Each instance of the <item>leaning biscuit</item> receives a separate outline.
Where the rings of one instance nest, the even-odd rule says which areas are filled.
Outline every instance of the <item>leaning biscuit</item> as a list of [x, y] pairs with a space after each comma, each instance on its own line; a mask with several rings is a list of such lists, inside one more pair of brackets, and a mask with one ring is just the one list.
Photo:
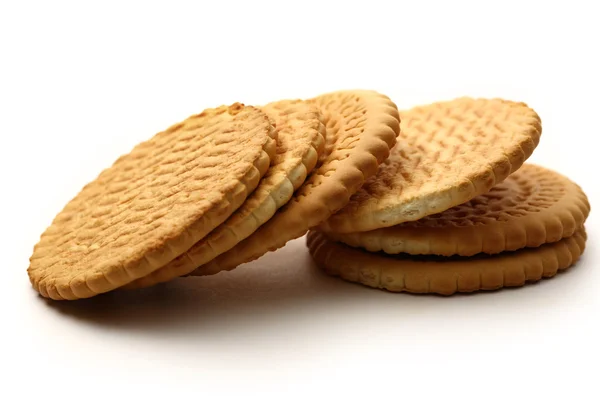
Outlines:
[[376, 288], [395, 292], [430, 293], [449, 295], [459, 292], [472, 292], [482, 290], [495, 290], [504, 287], [515, 287], [555, 276], [559, 270], [567, 269], [575, 263], [584, 251], [586, 238], [585, 230], [581, 228], [572, 236], [553, 243], [543, 245], [537, 248], [529, 248], [492, 255], [484, 255], [472, 257], [450, 257], [391, 255], [383, 253], [371, 253], [328, 240], [323, 233], [316, 231], [308, 232], [307, 243], [310, 253], [318, 266], [330, 275], [338, 276], [345, 280]]
[[403, 222], [416, 220], [463, 203], [489, 190], [519, 168], [532, 153], [539, 141], [541, 133], [541, 122], [536, 112], [525, 104], [498, 99], [481, 99], [462, 98], [418, 107], [400, 113], [401, 121], [401, 133], [391, 155], [372, 178], [353, 196], [348, 205], [320, 226], [322, 231], [348, 232], [367, 231], [396, 225]]
[[275, 152], [275, 132], [266, 115], [256, 108], [236, 104], [207, 110], [161, 132], [124, 155], [79, 192], [56, 217], [34, 248], [28, 271], [31, 284], [43, 296], [58, 300], [84, 298], [112, 290], [153, 272], [184, 252], [229, 217], [232, 212], [241, 205], [265, 173]]
[[270, 168], [261, 180], [257, 188], [235, 212], [223, 223], [198, 242], [187, 251], [158, 270], [131, 283], [126, 288], [139, 288], [170, 280], [176, 277], [187, 274], [199, 266], [207, 263], [233, 247], [238, 243], [249, 236], [274, 215], [277, 210], [289, 201], [295, 191], [305, 180], [308, 173], [316, 166], [319, 156], [323, 153], [325, 141], [324, 136], [325, 127], [321, 121], [321, 116], [317, 107], [301, 100], [286, 100], [268, 104], [260, 108], [276, 123], [277, 145], [277, 153], [273, 159]]
[[317, 168], [295, 194], [291, 201], [283, 207], [265, 224], [252, 235], [209, 263], [195, 270], [192, 275], [202, 275], [213, 274], [223, 270], [229, 270], [240, 264], [254, 260], [269, 251], [273, 251], [283, 246], [288, 241], [304, 235], [308, 229], [321, 223], [347, 204], [351, 195], [359, 189], [366, 179], [375, 174], [379, 165], [389, 156], [390, 149], [394, 146], [399, 130], [399, 118], [396, 106], [387, 96], [371, 91], [342, 91], [325, 94], [309, 101], [318, 106], [323, 115], [326, 126], [326, 147]]
[[590, 211], [590, 205], [586, 195], [578, 185], [564, 176], [540, 166], [526, 164], [505, 180], [492, 188], [490, 192], [480, 195], [469, 201], [438, 214], [427, 216], [419, 220], [401, 223], [395, 226], [364, 232], [346, 233], [328, 232], [326, 237], [356, 247], [362, 247], [371, 252], [382, 251], [391, 254], [405, 253], [450, 256], [454, 255], [469, 256], [479, 253], [493, 254], [555, 242], [572, 235], [582, 227]]

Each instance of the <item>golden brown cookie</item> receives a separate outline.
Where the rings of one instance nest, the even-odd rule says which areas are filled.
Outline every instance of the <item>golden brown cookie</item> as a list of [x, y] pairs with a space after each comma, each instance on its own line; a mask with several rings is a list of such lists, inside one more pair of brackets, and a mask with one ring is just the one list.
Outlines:
[[590, 206], [586, 195], [579, 186], [564, 176], [540, 166], [525, 163], [521, 168], [499, 184], [493, 187], [490, 192], [480, 195], [469, 201], [438, 214], [428, 216], [416, 221], [405, 222], [395, 226], [364, 232], [346, 233], [328, 232], [327, 237], [354, 247], [361, 247], [372, 252], [383, 251], [392, 255], [397, 253], [470, 256], [481, 252], [491, 254], [520, 249], [524, 247], [537, 247], [543, 244], [557, 241], [570, 236], [583, 225], [590, 211]]
[[375, 288], [396, 292], [431, 293], [449, 295], [459, 292], [472, 292], [482, 290], [493, 290], [505, 287], [523, 286], [527, 283], [555, 276], [559, 270], [563, 270], [573, 265], [584, 251], [586, 238], [585, 230], [581, 228], [573, 236], [535, 248], [529, 248], [492, 255], [483, 255], [471, 257], [451, 257], [390, 255], [383, 253], [371, 253], [328, 240], [322, 232], [310, 231], [307, 237], [307, 243], [310, 252], [317, 265], [327, 273], [347, 280]]
[[327, 219], [333, 213], [345, 206], [353, 193], [359, 189], [366, 179], [375, 174], [379, 165], [389, 156], [390, 149], [395, 144], [399, 129], [398, 111], [395, 105], [387, 96], [371, 91], [342, 91], [325, 94], [309, 101], [318, 106], [323, 115], [326, 128], [326, 147], [317, 167], [295, 194], [291, 201], [283, 207], [266, 223], [253, 234], [230, 250], [194, 271], [193, 275], [213, 274], [223, 270], [229, 270], [240, 264], [254, 260], [269, 251], [273, 251], [283, 246], [288, 241], [304, 235], [308, 229], [317, 225]]
[[249, 236], [274, 215], [277, 210], [290, 200], [294, 192], [305, 180], [308, 174], [315, 166], [325, 147], [325, 129], [319, 110], [315, 105], [299, 100], [286, 100], [271, 103], [261, 108], [276, 124], [277, 144], [277, 152], [268, 171], [261, 180], [257, 188], [235, 212], [223, 223], [198, 242], [187, 251], [161, 268], [129, 284], [126, 288], [139, 288], [170, 280], [189, 273], [197, 267], [207, 263]]
[[416, 220], [440, 212], [467, 201], [489, 190], [519, 168], [532, 153], [539, 141], [541, 133], [541, 121], [537, 114], [525, 104], [498, 99], [482, 99], [460, 98], [455, 100], [420, 106], [400, 113], [401, 121], [401, 133], [391, 155], [372, 178], [353, 196], [348, 205], [320, 226], [322, 231], [348, 232], [367, 231], [396, 225], [403, 222]]
[[28, 272], [32, 285], [43, 296], [58, 300], [85, 298], [117, 288], [154, 271], [184, 252], [229, 217], [231, 213], [241, 205], [265, 173], [275, 152], [275, 132], [266, 115], [256, 108], [236, 104], [207, 110], [167, 129], [135, 147], [130, 153], [124, 155], [79, 192], [55, 218], [34, 249]]

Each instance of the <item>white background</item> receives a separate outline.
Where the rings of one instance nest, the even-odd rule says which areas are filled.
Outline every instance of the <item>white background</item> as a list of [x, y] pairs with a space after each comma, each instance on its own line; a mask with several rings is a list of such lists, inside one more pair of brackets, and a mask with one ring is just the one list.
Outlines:
[[207, 4], [108, 2], [0, 2], [0, 161], [2, 277], [0, 327], [0, 398], [130, 398], [229, 397], [252, 398], [279, 397], [492, 398], [599, 398], [598, 379], [600, 294], [598, 220], [593, 210], [587, 224], [589, 239], [585, 255], [575, 268], [551, 280], [520, 289], [447, 298], [384, 293], [323, 276], [312, 265], [302, 239], [235, 272], [202, 279], [182, 279], [162, 287], [68, 303], [47, 303], [30, 288], [26, 271], [33, 244], [65, 202], [106, 166], [141, 140], [203, 108], [239, 101], [256, 105], [281, 98], [310, 97], [333, 89], [372, 88], [390, 96], [400, 108], [464, 95], [508, 98], [528, 102], [543, 117], [542, 141], [530, 160], [563, 172], [585, 188], [594, 209], [600, 206], [597, 172], [598, 154], [599, 24], [591, 2], [540, 2], [377, 2], [240, 2], [216, 0]]

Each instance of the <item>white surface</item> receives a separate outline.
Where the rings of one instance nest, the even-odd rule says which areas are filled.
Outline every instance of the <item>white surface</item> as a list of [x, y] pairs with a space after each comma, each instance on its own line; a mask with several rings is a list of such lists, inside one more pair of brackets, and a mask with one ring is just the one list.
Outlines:
[[444, 298], [384, 293], [323, 276], [312, 265], [302, 239], [235, 272], [204, 279], [188, 279], [134, 293], [117, 293], [78, 303], [46, 303], [31, 289], [25, 272], [33, 245], [53, 217], [84, 183], [139, 141], [201, 109], [235, 101], [257, 104], [284, 97], [309, 97], [326, 91], [347, 88], [372, 88], [390, 95], [401, 108], [462, 95], [502, 97], [529, 102], [543, 118], [543, 138], [531, 161], [557, 169], [585, 187], [594, 208], [600, 207], [597, 172], [598, 152], [598, 24], [592, 9], [577, 1], [542, 6], [540, 2], [479, 2], [467, 6], [455, 1], [442, 4], [414, 1], [394, 6], [371, 0], [354, 4], [307, 2], [265, 6], [260, 2], [212, 2], [211, 6], [185, 5], [170, 1], [162, 5], [100, 2], [93, 7], [74, 2], [0, 3], [0, 156], [3, 267], [0, 398], [113, 398], [144, 394], [144, 398], [223, 397], [235, 394], [243, 398], [328, 396], [406, 398], [439, 397], [600, 398], [597, 386], [600, 297], [600, 255], [597, 248], [598, 218], [593, 209], [587, 224], [589, 239], [586, 253], [578, 266], [554, 279], [517, 290]]

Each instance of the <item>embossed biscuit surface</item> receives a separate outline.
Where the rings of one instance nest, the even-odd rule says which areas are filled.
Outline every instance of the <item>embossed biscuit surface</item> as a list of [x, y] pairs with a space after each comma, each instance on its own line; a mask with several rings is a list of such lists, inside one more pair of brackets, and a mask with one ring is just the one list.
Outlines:
[[583, 225], [590, 211], [590, 207], [587, 197], [578, 185], [564, 176], [540, 166], [526, 164], [501, 183], [493, 187], [490, 192], [480, 195], [469, 201], [438, 214], [431, 215], [416, 221], [405, 222], [395, 226], [365, 232], [347, 233], [327, 232], [328, 237], [355, 247], [361, 247], [371, 251], [383, 251], [390, 254], [398, 253], [470, 256], [479, 253], [495, 254], [508, 250], [515, 250], [525, 247], [537, 247], [545, 243], [554, 242], [571, 235]]
[[304, 235], [308, 229], [317, 225], [347, 204], [351, 195], [357, 191], [367, 178], [375, 174], [380, 163], [388, 157], [390, 149], [395, 144], [399, 129], [399, 118], [396, 106], [387, 96], [371, 91], [357, 91], [336, 92], [323, 95], [311, 100], [313, 104], [317, 105], [323, 115], [326, 126], [326, 147], [317, 167], [302, 186], [297, 191], [292, 199], [252, 235], [209, 263], [195, 270], [194, 275], [213, 274], [223, 270], [229, 270], [240, 264], [254, 260], [269, 251], [273, 251], [281, 247], [288, 241]]
[[285, 100], [268, 104], [260, 109], [275, 122], [277, 138], [277, 153], [273, 159], [270, 168], [261, 180], [257, 188], [235, 212], [223, 223], [198, 242], [187, 251], [158, 270], [129, 284], [127, 288], [134, 288], [148, 286], [187, 274], [197, 267], [210, 261], [253, 233], [260, 226], [270, 219], [280, 207], [289, 201], [295, 191], [305, 180], [308, 173], [316, 166], [319, 156], [323, 153], [325, 141], [324, 137], [325, 129], [319, 110], [315, 105], [299, 100]]
[[559, 270], [563, 270], [570, 267], [579, 259], [585, 248], [586, 234], [583, 228], [570, 237], [535, 248], [527, 248], [511, 252], [505, 252], [495, 255], [486, 255], [471, 257], [452, 257], [389, 255], [384, 253], [371, 253], [328, 240], [322, 232], [310, 231], [306, 239], [309, 250], [317, 265], [329, 274], [340, 277], [348, 281], [394, 292], [431, 293], [449, 295], [459, 292], [472, 292], [482, 290], [493, 290], [505, 287], [523, 286], [527, 283], [555, 276]]
[[268, 167], [275, 150], [274, 130], [266, 115], [256, 108], [236, 104], [207, 110], [161, 132], [123, 156], [79, 192], [54, 219], [51, 225], [42, 235], [31, 256], [28, 272], [32, 285], [45, 297], [56, 299], [72, 299], [90, 297], [116, 288], [152, 272], [185, 251], [227, 218], [256, 186]]
[[462, 98], [420, 106], [401, 113], [401, 133], [391, 155], [379, 169], [377, 175], [368, 180], [362, 188], [353, 196], [348, 205], [319, 227], [325, 231], [347, 232], [366, 231], [396, 225], [403, 222], [416, 220], [463, 203], [489, 190], [519, 168], [532, 153], [539, 141], [541, 133], [541, 122], [537, 114], [525, 104], [498, 99], [481, 99]]

